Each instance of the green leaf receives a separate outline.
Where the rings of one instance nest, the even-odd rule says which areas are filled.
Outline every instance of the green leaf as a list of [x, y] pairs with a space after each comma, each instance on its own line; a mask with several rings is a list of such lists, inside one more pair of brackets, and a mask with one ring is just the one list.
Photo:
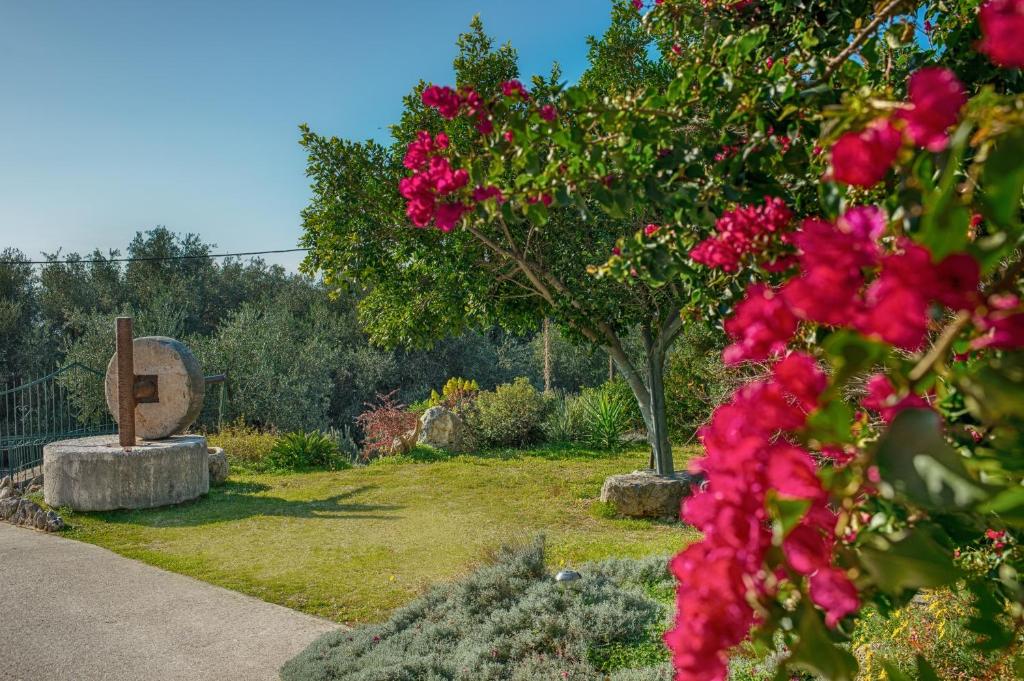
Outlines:
[[917, 667], [918, 681], [941, 681], [932, 667], [922, 655], [918, 655], [916, 659]]
[[973, 367], [971, 371], [960, 378], [959, 385], [964, 393], [965, 404], [972, 415], [980, 420], [991, 423], [1004, 421], [1010, 419], [1024, 419], [1024, 371], [1024, 353], [1014, 352], [991, 358], [986, 362]]
[[982, 203], [984, 216], [997, 226], [1016, 235], [1020, 230], [1020, 204], [1022, 192], [1024, 188], [1024, 163], [1020, 163], [1024, 155], [1024, 130], [1017, 128], [998, 141], [994, 150], [990, 153], [983, 170], [982, 181], [984, 192]]
[[835, 369], [832, 383], [835, 387], [841, 385], [859, 373], [882, 361], [888, 350], [884, 344], [869, 340], [852, 331], [842, 331], [832, 334], [825, 340], [823, 345], [830, 358]]
[[883, 480], [891, 486], [898, 495], [924, 507], [939, 510], [969, 507], [989, 496], [983, 486], [971, 478], [963, 464], [960, 454], [947, 443], [942, 434], [940, 415], [929, 409], [908, 409], [899, 413], [877, 445], [876, 458]]
[[843, 401], [838, 399], [829, 401], [822, 407], [813, 412], [808, 419], [808, 436], [825, 443], [839, 443], [848, 442], [851, 437], [851, 425], [853, 418], [853, 409]]
[[978, 510], [983, 513], [997, 514], [1002, 521], [1019, 527], [1024, 525], [1024, 487], [1015, 486], [1000, 493], [986, 503], [980, 506]]
[[937, 190], [924, 198], [923, 205], [924, 212], [921, 222], [920, 241], [930, 249], [935, 260], [940, 260], [951, 253], [962, 250], [968, 244], [968, 231], [970, 220], [970, 213], [958, 198], [957, 179], [961, 172], [961, 162], [971, 130], [971, 125], [964, 123], [955, 132], [950, 143], [950, 150]]
[[872, 544], [861, 546], [859, 559], [881, 591], [896, 596], [908, 589], [933, 588], [952, 584], [962, 575], [953, 563], [951, 553], [945, 550], [922, 529], [911, 530], [904, 538], [893, 542], [880, 538]]
[[774, 530], [779, 542], [798, 524], [810, 507], [810, 501], [803, 499], [788, 499], [770, 493], [768, 504], [770, 512], [775, 522]]
[[858, 665], [854, 656], [831, 640], [819, 614], [809, 603], [805, 603], [801, 611], [798, 631], [800, 639], [789, 659], [789, 663], [792, 667], [806, 671], [832, 681], [853, 681], [857, 673]]
[[894, 664], [887, 660], [883, 659], [882, 664], [888, 678], [888, 681], [912, 681], [911, 677], [905, 674]]

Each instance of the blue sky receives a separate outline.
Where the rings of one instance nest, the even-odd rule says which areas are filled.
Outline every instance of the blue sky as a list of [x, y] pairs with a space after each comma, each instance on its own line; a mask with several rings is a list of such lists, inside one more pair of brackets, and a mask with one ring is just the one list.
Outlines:
[[[307, 121], [315, 131], [346, 137], [384, 139], [401, 109], [401, 98], [420, 79], [450, 83], [455, 38], [479, 12], [490, 34], [518, 48], [524, 75], [547, 71], [557, 58], [570, 80], [580, 74], [586, 56], [585, 36], [602, 32], [608, 22], [609, 0], [393, 0], [389, 2], [177, 1], [135, 0], [93, 2], [40, 0], [0, 0], [0, 247], [13, 246], [36, 258], [44, 252], [123, 248], [137, 230], [163, 224], [177, 232], [196, 232], [225, 252], [294, 247], [301, 232], [299, 214], [310, 195], [296, 125]], [[293, 267], [302, 256], [279, 256], [270, 259]]]

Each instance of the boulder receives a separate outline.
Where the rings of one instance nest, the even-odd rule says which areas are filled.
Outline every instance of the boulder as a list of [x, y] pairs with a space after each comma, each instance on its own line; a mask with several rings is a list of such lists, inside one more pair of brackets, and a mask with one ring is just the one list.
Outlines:
[[696, 477], [685, 473], [678, 473], [672, 477], [659, 476], [650, 471], [635, 471], [629, 474], [613, 475], [606, 479], [601, 490], [600, 500], [613, 506], [617, 513], [624, 516], [642, 518], [660, 518], [679, 519], [682, 500], [690, 495], [699, 482]]
[[464, 432], [464, 422], [458, 414], [444, 406], [436, 406], [428, 409], [421, 418], [421, 429], [418, 442], [429, 446], [442, 449], [455, 450], [461, 446]]
[[216, 447], [210, 447], [208, 450], [209, 474], [209, 482], [211, 486], [223, 484], [227, 479], [229, 475], [229, 465], [226, 454], [222, 448]]

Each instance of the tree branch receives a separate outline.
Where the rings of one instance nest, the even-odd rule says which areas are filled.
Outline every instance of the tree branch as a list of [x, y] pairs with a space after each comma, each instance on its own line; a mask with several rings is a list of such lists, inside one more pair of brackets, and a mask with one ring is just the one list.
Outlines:
[[810, 86], [819, 84], [828, 80], [843, 63], [859, 50], [861, 46], [878, 28], [884, 22], [896, 14], [901, 6], [905, 4], [907, 0], [892, 0], [876, 14], [875, 18], [856, 35], [850, 44], [828, 63], [822, 77], [813, 82]]

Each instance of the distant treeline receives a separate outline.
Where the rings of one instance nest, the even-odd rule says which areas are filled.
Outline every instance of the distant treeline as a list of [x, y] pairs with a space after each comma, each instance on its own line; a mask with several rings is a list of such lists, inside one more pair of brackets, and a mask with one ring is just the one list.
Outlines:
[[[511, 336], [497, 329], [445, 339], [430, 349], [383, 349], [369, 345], [355, 314], [356, 291], [331, 298], [323, 283], [258, 260], [216, 259], [207, 257], [214, 247], [193, 234], [179, 235], [160, 227], [136, 235], [124, 252], [47, 255], [60, 264], [28, 265], [29, 257], [12, 248], [1, 251], [0, 260], [19, 263], [0, 265], [0, 385], [39, 376], [72, 361], [103, 370], [114, 350], [113, 321], [117, 315], [134, 315], [136, 335], [165, 335], [182, 339], [199, 358], [206, 373], [227, 372], [229, 379], [223, 419], [285, 430], [347, 425], [377, 393], [398, 389], [403, 402], [422, 399], [452, 376], [472, 377], [485, 389], [523, 375], [542, 386], [543, 346], [540, 336]], [[572, 346], [552, 331], [553, 385], [566, 390], [597, 384], [607, 377], [607, 358]], [[203, 425], [212, 426], [217, 414], [209, 398]], [[111, 262], [122, 257], [138, 259], [127, 263]], [[101, 392], [83, 399], [102, 400]]]

